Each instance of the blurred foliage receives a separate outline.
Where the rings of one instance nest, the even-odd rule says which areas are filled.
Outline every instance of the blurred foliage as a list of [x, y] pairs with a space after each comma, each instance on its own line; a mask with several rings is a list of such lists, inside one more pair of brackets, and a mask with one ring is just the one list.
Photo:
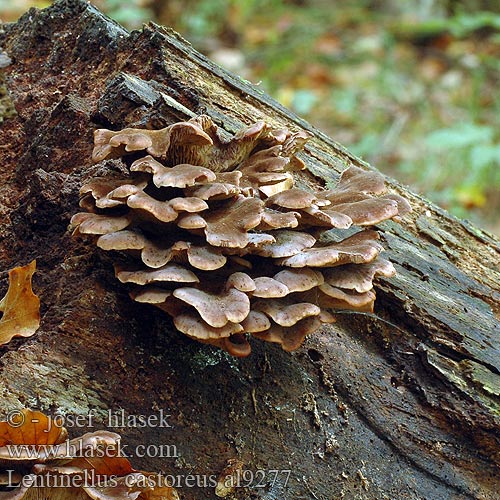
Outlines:
[[[467, 217], [500, 235], [500, 131], [497, 124], [500, 108], [499, 78], [500, 68], [500, 0], [422, 0], [415, 2], [395, 0], [148, 0], [95, 0], [95, 5], [132, 30], [151, 19], [173, 27], [211, 58], [254, 83], [363, 158], [461, 217]], [[0, 0], [1, 18], [10, 21], [31, 5], [44, 6], [47, 2], [23, 0]]]

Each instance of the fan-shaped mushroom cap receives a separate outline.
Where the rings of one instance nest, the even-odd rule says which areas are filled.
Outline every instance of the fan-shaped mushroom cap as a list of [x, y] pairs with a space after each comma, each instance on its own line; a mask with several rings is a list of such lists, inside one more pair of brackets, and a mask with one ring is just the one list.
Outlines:
[[194, 186], [189, 192], [189, 194], [198, 198], [202, 200], [221, 200], [225, 199], [230, 198], [241, 193], [241, 189], [237, 186], [233, 184], [227, 183], [209, 183], [198, 186]]
[[296, 228], [299, 224], [299, 220], [302, 216], [297, 212], [280, 212], [267, 208], [265, 208], [263, 213], [261, 222], [257, 229], [262, 230], [289, 228]]
[[283, 350], [290, 352], [299, 348], [307, 335], [315, 331], [320, 327], [322, 323], [318, 317], [306, 317], [295, 324], [290, 328], [274, 324], [266, 331], [252, 333], [252, 336], [266, 341], [280, 344]]
[[297, 303], [293, 303], [272, 299], [274, 300], [260, 301], [253, 306], [255, 310], [265, 313], [269, 317], [276, 323], [282, 326], [289, 327], [294, 325], [299, 321], [310, 316], [318, 316], [322, 310], [319, 307], [311, 303], [305, 302]]
[[269, 197], [266, 201], [266, 206], [270, 207], [274, 205], [289, 209], [302, 209], [307, 208], [314, 204], [317, 200], [316, 196], [312, 193], [298, 188], [292, 188]]
[[384, 259], [378, 258], [367, 264], [348, 264], [328, 269], [323, 272], [326, 281], [330, 286], [346, 289], [355, 290], [360, 293], [368, 291], [373, 288], [373, 279], [378, 275], [386, 277], [391, 277], [395, 275], [396, 271], [392, 263]]
[[275, 242], [264, 245], [254, 251], [256, 254], [264, 257], [271, 257], [276, 258], [293, 256], [302, 252], [306, 249], [313, 247], [316, 242], [316, 239], [308, 233], [286, 230], [277, 230], [270, 233], [275, 238]]
[[301, 210], [301, 215], [300, 226], [302, 227], [307, 226], [346, 229], [350, 227], [353, 222], [350, 217], [335, 210], [323, 210], [314, 205], [312, 206]]
[[303, 250], [301, 253], [283, 259], [279, 259], [278, 263], [285, 266], [294, 267], [323, 267], [351, 263], [358, 264], [370, 262], [375, 259], [383, 248], [377, 241], [379, 237], [375, 231], [362, 231], [340, 242], [321, 247], [315, 247]]
[[[334, 204], [332, 209], [337, 213], [340, 213], [348, 216], [354, 224], [362, 226], [373, 225], [393, 217], [398, 214], [398, 204], [395, 200], [382, 197], [378, 198], [370, 198], [363, 200], [350, 203]], [[325, 210], [327, 214], [330, 212]]]
[[[117, 206], [122, 205], [123, 201], [119, 199], [114, 199], [109, 195], [112, 193], [118, 188], [125, 186], [130, 186], [140, 190], [147, 186], [147, 180], [142, 178], [134, 180], [128, 179], [107, 179], [103, 177], [98, 177], [85, 184], [80, 190], [80, 196], [84, 199], [89, 194], [94, 201], [94, 203], [97, 208], [111, 208]], [[81, 200], [80, 207], [85, 202]]]
[[204, 218], [197, 214], [184, 214], [178, 217], [177, 222], [177, 226], [184, 229], [191, 230], [201, 229], [206, 228], [207, 224]]
[[260, 222], [263, 210], [263, 202], [255, 198], [247, 198], [240, 195], [235, 201], [230, 209], [221, 209], [215, 210], [207, 214], [204, 218], [207, 224], [205, 231], [207, 242], [212, 245], [218, 247], [222, 247], [243, 248], [248, 245], [248, 230], [256, 227]]
[[245, 292], [251, 292], [256, 289], [256, 285], [254, 281], [248, 274], [241, 272], [237, 272], [230, 275], [227, 280], [225, 286], [227, 290], [234, 288], [240, 291]]
[[267, 316], [264, 313], [252, 310], [248, 315], [241, 323], [241, 325], [246, 333], [253, 333], [262, 332], [268, 330], [271, 326], [271, 322]]
[[178, 218], [178, 212], [172, 207], [170, 202], [159, 201], [143, 192], [130, 195], [127, 200], [127, 204], [130, 208], [142, 210], [149, 213], [158, 220], [162, 222], [171, 222]]
[[211, 326], [218, 328], [222, 327], [229, 322], [236, 323], [243, 321], [250, 311], [250, 301], [246, 294], [235, 289], [231, 289], [218, 295], [211, 294], [195, 288], [178, 288], [172, 293], [175, 297], [192, 306], [197, 310], [203, 320]]
[[336, 188], [328, 192], [327, 199], [333, 200], [336, 191], [350, 191], [368, 194], [383, 194], [387, 190], [383, 176], [380, 173], [372, 171], [368, 171], [356, 166], [351, 166], [343, 171]]
[[302, 268], [300, 269], [286, 269], [277, 273], [274, 277], [274, 279], [282, 283], [287, 287], [290, 293], [307, 291], [324, 283], [325, 280], [322, 273], [309, 268]]
[[367, 312], [373, 312], [373, 307], [375, 299], [375, 295], [373, 291], [370, 290], [360, 294], [352, 292], [347, 292], [326, 283], [319, 285], [318, 290], [323, 293], [318, 294], [317, 300], [321, 307], [337, 309], [346, 309]]
[[215, 249], [208, 246], [198, 246], [189, 244], [187, 251], [188, 262], [194, 267], [201, 270], [208, 271], [216, 270], [224, 266], [227, 260], [225, 256], [220, 253], [218, 249]]
[[194, 312], [185, 312], [174, 317], [174, 324], [178, 330], [187, 335], [198, 340], [220, 339], [243, 331], [243, 328], [240, 324], [229, 322], [220, 327], [214, 327], [203, 321], [197, 313], [193, 311]]
[[197, 182], [213, 182], [216, 178], [215, 173], [204, 167], [187, 164], [179, 164], [173, 167], [167, 167], [160, 163], [150, 156], [146, 156], [133, 162], [130, 168], [131, 171], [146, 172], [153, 175], [153, 182], [156, 187], [166, 187], [185, 188], [190, 186], [194, 186]]
[[157, 304], [161, 304], [165, 302], [168, 298], [172, 296], [172, 292], [158, 287], [153, 286], [149, 286], [131, 293], [132, 298], [136, 301], [142, 303]]
[[144, 285], [155, 282], [191, 283], [195, 282], [199, 282], [199, 280], [193, 272], [177, 264], [168, 264], [158, 269], [152, 270], [137, 270], [133, 271], [117, 268], [115, 273], [117, 278], [123, 283], [132, 283], [142, 285]]
[[268, 277], [258, 277], [253, 280], [255, 284], [255, 288], [252, 294], [253, 297], [268, 298], [278, 298], [283, 297], [289, 294], [290, 292], [286, 285], [275, 279]]
[[83, 234], [89, 234], [100, 235], [122, 230], [129, 226], [132, 220], [131, 215], [118, 216], [112, 217], [108, 215], [101, 215], [90, 213], [78, 213], [73, 216], [70, 222], [70, 226], [75, 227], [75, 232]]
[[275, 238], [269, 234], [261, 233], [248, 233], [248, 247], [257, 248], [270, 244], [275, 242]]
[[160, 157], [165, 156], [169, 149], [171, 144], [178, 147], [195, 145], [200, 146], [212, 144], [212, 140], [197, 124], [188, 122], [180, 122], [159, 130], [152, 130], [127, 128], [116, 132], [106, 129], [99, 129], [94, 131], [94, 149], [92, 155], [94, 162], [101, 161], [116, 151], [119, 155], [124, 152], [129, 152], [145, 150], [150, 154], [156, 157]]

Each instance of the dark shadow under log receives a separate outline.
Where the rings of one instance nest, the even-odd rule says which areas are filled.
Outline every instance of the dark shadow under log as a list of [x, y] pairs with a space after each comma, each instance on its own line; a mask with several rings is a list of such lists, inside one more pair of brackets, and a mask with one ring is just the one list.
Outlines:
[[[299, 178], [299, 185], [328, 186], [347, 165], [371, 168], [248, 83], [212, 64], [173, 31], [152, 24], [130, 34], [85, 2], [64, 0], [43, 11], [31, 10], [15, 24], [3, 26], [0, 45], [13, 61], [4, 71], [5, 85], [17, 115], [4, 118], [0, 131], [1, 180], [0, 193], [0, 255], [2, 272], [36, 258], [39, 268], [34, 286], [42, 301], [42, 326], [34, 337], [13, 341], [1, 350], [0, 407], [2, 414], [24, 406], [71, 415], [96, 413], [87, 426], [96, 429], [122, 423], [108, 416], [165, 413], [169, 426], [114, 428], [123, 435], [135, 466], [175, 475], [218, 475], [232, 457], [242, 460], [253, 488], [237, 488], [234, 498], [275, 499], [497, 499], [500, 485], [500, 246], [492, 236], [456, 219], [390, 180], [391, 188], [410, 199], [414, 211], [400, 223], [383, 223], [378, 228], [398, 276], [377, 282], [376, 316], [345, 314], [333, 325], [310, 337], [298, 352], [290, 354], [256, 341], [251, 357], [239, 361], [207, 346], [192, 342], [174, 331], [168, 319], [158, 311], [133, 303], [115, 278], [109, 258], [90, 243], [73, 239], [66, 229], [70, 218], [78, 209], [78, 188], [97, 169], [91, 164], [92, 132], [97, 127], [149, 126], [157, 128], [204, 112], [229, 133], [260, 119], [275, 125], [306, 129], [314, 135], [301, 156], [309, 169]], [[180, 488], [183, 499], [216, 499], [213, 485]], [[146, 451], [138, 445], [151, 445], [148, 456], [137, 456]], [[69, 428], [71, 436], [79, 435], [84, 429]], [[3, 273], [2, 292], [8, 285]]]

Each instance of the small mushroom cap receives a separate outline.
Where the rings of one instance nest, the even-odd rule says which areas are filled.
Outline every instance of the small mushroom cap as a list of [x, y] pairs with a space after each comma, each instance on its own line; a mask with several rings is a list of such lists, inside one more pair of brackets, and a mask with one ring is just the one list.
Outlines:
[[318, 316], [313, 317], [308, 317], [299, 321], [290, 328], [274, 324], [266, 331], [252, 333], [252, 336], [266, 341], [280, 344], [283, 350], [290, 352], [299, 348], [307, 335], [314, 332], [320, 327], [322, 323]]
[[366, 312], [373, 312], [373, 307], [376, 296], [372, 290], [360, 294], [352, 292], [348, 292], [325, 283], [317, 288], [321, 292], [318, 296], [318, 302], [321, 307], [336, 309], [345, 309]]
[[267, 208], [265, 208], [262, 217], [261, 223], [258, 227], [259, 230], [290, 228], [296, 228], [299, 224], [299, 220], [301, 216], [298, 212], [281, 212]]
[[134, 194], [128, 197], [127, 204], [131, 209], [143, 210], [151, 215], [159, 221], [164, 222], [170, 222], [176, 220], [178, 216], [178, 212], [171, 206], [170, 202], [159, 201], [145, 193], [141, 191], [140, 193]]
[[327, 267], [349, 263], [353, 263], [358, 264], [370, 262], [376, 258], [383, 248], [377, 241], [379, 237], [378, 232], [366, 230], [355, 234], [345, 239], [340, 242], [321, 247], [305, 249], [300, 253], [283, 259], [279, 259], [278, 263], [285, 266], [292, 267]]
[[177, 264], [168, 264], [158, 269], [150, 270], [151, 269], [131, 271], [117, 268], [115, 272], [117, 278], [123, 283], [134, 283], [140, 285], [144, 285], [155, 282], [188, 283], [199, 282], [199, 280], [194, 273]]
[[302, 268], [300, 269], [286, 269], [277, 273], [274, 277], [274, 279], [280, 282], [287, 287], [290, 293], [307, 291], [324, 283], [325, 280], [321, 272], [308, 268]]
[[258, 248], [275, 242], [275, 238], [269, 234], [261, 233], [248, 233], [248, 247]]
[[229, 322], [236, 323], [243, 321], [250, 311], [250, 301], [246, 294], [235, 289], [231, 289], [221, 294], [217, 295], [211, 294], [195, 288], [177, 288], [173, 293], [176, 298], [194, 307], [198, 312], [203, 320], [211, 326], [218, 328], [222, 327]]
[[131, 297], [136, 301], [142, 303], [157, 304], [161, 304], [165, 302], [168, 298], [172, 296], [172, 292], [161, 288], [152, 286], [149, 286], [131, 293]]
[[247, 198], [243, 196], [238, 196], [230, 208], [218, 209], [206, 214], [204, 217], [207, 224], [205, 231], [207, 242], [211, 245], [219, 247], [243, 248], [248, 245], [248, 230], [252, 229], [259, 225], [263, 210], [263, 202], [255, 198]]
[[334, 211], [348, 216], [354, 224], [362, 226], [373, 225], [393, 217], [398, 214], [398, 203], [392, 199], [381, 197], [383, 198], [371, 198], [351, 203], [338, 204], [333, 206]]
[[178, 217], [177, 222], [177, 226], [184, 229], [190, 230], [201, 229], [206, 228], [207, 224], [204, 218], [198, 214], [184, 214]]
[[245, 292], [251, 292], [256, 289], [256, 285], [254, 281], [248, 274], [241, 272], [237, 272], [230, 275], [226, 282], [225, 287], [227, 289], [234, 288], [240, 291]]
[[[351, 166], [343, 171], [339, 180], [336, 190], [346, 190], [359, 192], [369, 194], [383, 194], [387, 190], [383, 176], [380, 173], [372, 171], [368, 171], [356, 166]], [[332, 194], [335, 190], [331, 190]], [[327, 199], [331, 199], [329, 195]]]
[[392, 263], [382, 258], [378, 258], [367, 264], [348, 264], [328, 269], [323, 272], [326, 282], [330, 285], [334, 287], [345, 289], [355, 290], [360, 293], [368, 291], [373, 288], [373, 281], [376, 275], [387, 277], [391, 277], [395, 275], [396, 271]]
[[321, 227], [346, 229], [351, 226], [353, 221], [349, 216], [334, 210], [323, 210], [314, 205], [312, 207], [301, 209], [301, 216], [300, 225], [303, 226]]
[[383, 196], [384, 199], [390, 199], [396, 202], [398, 206], [398, 214], [396, 220], [412, 211], [412, 208], [408, 200], [397, 194], [390, 193]]
[[195, 311], [190, 312], [185, 312], [177, 315], [173, 318], [174, 324], [179, 331], [195, 339], [200, 340], [220, 339], [238, 333], [243, 332], [243, 327], [239, 324], [229, 322], [220, 327], [214, 327], [204, 322]]
[[209, 208], [208, 204], [204, 201], [196, 197], [178, 197], [170, 200], [168, 203], [174, 210], [178, 212], [183, 211], [192, 213], [196, 212], [200, 212]]
[[129, 170], [149, 173], [153, 175], [153, 182], [156, 187], [168, 187], [185, 188], [190, 186], [194, 186], [197, 182], [213, 182], [216, 178], [216, 174], [210, 170], [204, 167], [187, 164], [179, 164], [173, 167], [167, 167], [162, 164], [150, 156], [147, 156], [134, 161]]
[[236, 333], [228, 337], [221, 339], [221, 347], [225, 350], [231, 355], [235, 357], [247, 357], [251, 352], [251, 347], [245, 335], [240, 333]]
[[97, 246], [102, 249], [107, 251], [114, 250], [142, 250], [149, 242], [144, 236], [134, 231], [128, 230], [122, 230], [100, 236], [97, 242]]
[[271, 257], [276, 258], [293, 256], [300, 253], [309, 248], [313, 247], [317, 240], [312, 235], [303, 232], [286, 230], [276, 230], [269, 233], [275, 238], [275, 243], [270, 243], [262, 246], [255, 251], [256, 254], [265, 257]]
[[267, 316], [264, 313], [252, 310], [248, 315], [241, 323], [244, 331], [248, 333], [253, 333], [262, 332], [268, 330], [271, 326], [271, 322]]
[[294, 325], [301, 320], [310, 316], [318, 316], [322, 310], [314, 304], [306, 302], [288, 304], [287, 302], [276, 300], [268, 300], [266, 301], [260, 301], [254, 305], [254, 309], [264, 313], [276, 323], [282, 326], [289, 327]]
[[[95, 201], [95, 205], [99, 208], [111, 208], [123, 204], [123, 202], [119, 200], [115, 200], [109, 197], [109, 194], [113, 192], [116, 189], [124, 185], [131, 186], [131, 179], [108, 179], [104, 177], [97, 177], [84, 185], [80, 190], [80, 195], [83, 199], [86, 195], [90, 194]], [[141, 189], [147, 186], [147, 180], [137, 179], [133, 185]]]
[[270, 207], [274, 205], [277, 206], [289, 209], [302, 209], [307, 208], [314, 204], [317, 199], [314, 194], [298, 188], [293, 188], [278, 193], [269, 197], [266, 201], [266, 206]]
[[290, 292], [286, 285], [275, 279], [268, 277], [258, 277], [253, 280], [255, 284], [255, 288], [253, 292], [252, 291], [252, 296], [256, 297], [265, 298], [278, 298], [283, 297], [289, 294]]
[[129, 226], [132, 220], [131, 216], [127, 215], [116, 217], [118, 216], [113, 217], [108, 215], [101, 215], [90, 213], [77, 213], [72, 218], [70, 222], [70, 226], [75, 228], [74, 231], [83, 234], [89, 234], [100, 235], [122, 230]]
[[206, 271], [210, 271], [218, 269], [224, 266], [227, 260], [225, 256], [220, 253], [218, 249], [215, 249], [209, 246], [197, 246], [189, 244], [187, 254], [189, 263], [195, 268]]

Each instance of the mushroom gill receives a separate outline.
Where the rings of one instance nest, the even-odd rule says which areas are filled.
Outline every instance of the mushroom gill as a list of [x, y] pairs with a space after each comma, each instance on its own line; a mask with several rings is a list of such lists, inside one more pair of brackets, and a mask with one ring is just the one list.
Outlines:
[[[372, 311], [375, 298], [372, 282], [376, 276], [390, 277], [396, 272], [391, 263], [378, 257], [383, 248], [376, 230], [364, 229], [353, 233], [351, 226], [367, 227], [406, 213], [410, 208], [405, 199], [388, 192], [381, 174], [352, 166], [343, 172], [335, 189], [311, 191], [295, 187], [293, 173], [304, 168], [304, 163], [296, 156], [310, 136], [306, 133], [272, 128], [262, 121], [241, 130], [229, 140], [225, 140], [209, 117], [203, 115], [159, 130], [124, 129], [117, 132], [105, 129], [95, 130], [94, 162], [123, 156], [130, 173], [122, 179], [93, 178], [81, 188], [81, 206], [88, 211], [74, 215], [71, 224], [77, 234], [94, 235], [99, 248], [121, 256], [115, 270], [117, 279], [129, 285], [132, 299], [157, 306], [171, 316], [177, 329], [191, 338], [220, 347], [235, 356], [247, 356], [251, 350], [249, 339], [253, 337], [280, 344], [287, 351], [297, 349], [307, 335], [335, 319], [329, 310], [344, 309]], [[350, 228], [349, 236], [341, 237]]]

